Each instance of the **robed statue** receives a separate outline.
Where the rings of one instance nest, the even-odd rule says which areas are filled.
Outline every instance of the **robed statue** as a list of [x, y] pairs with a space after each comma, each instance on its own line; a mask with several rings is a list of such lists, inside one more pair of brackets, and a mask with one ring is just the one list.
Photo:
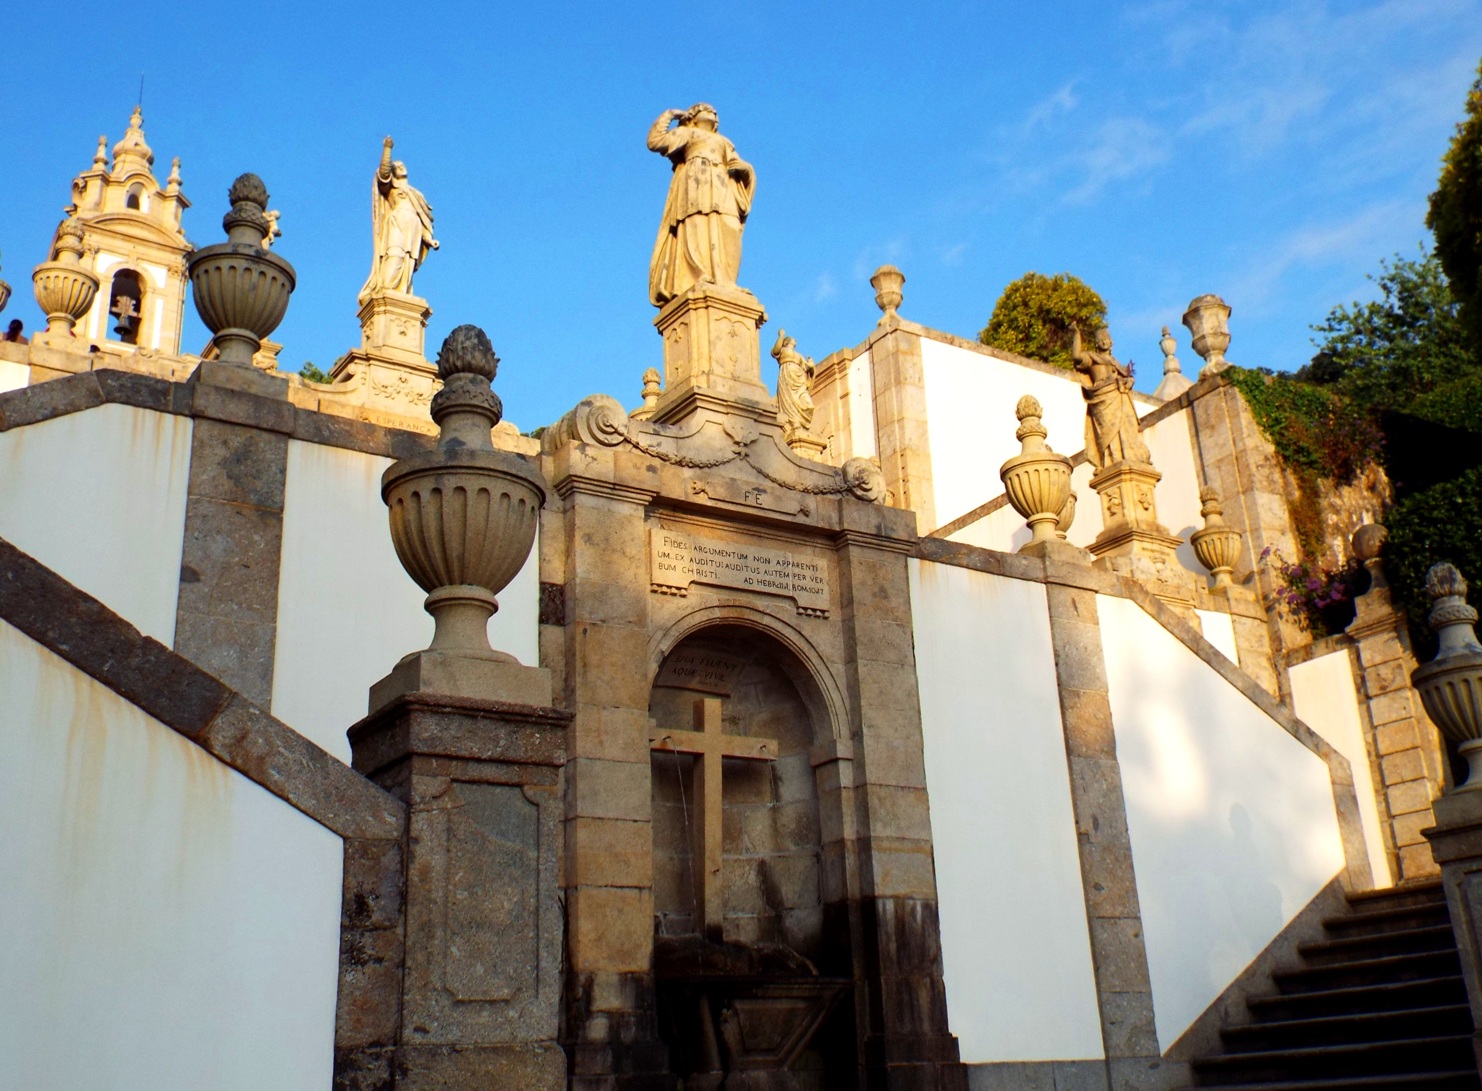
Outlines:
[[785, 438], [808, 432], [815, 414], [815, 407], [810, 390], [810, 382], [815, 370], [814, 362], [797, 351], [795, 339], [787, 335], [785, 330], [779, 329], [778, 339], [770, 352], [779, 365], [777, 388], [777, 418], [783, 429]]
[[372, 270], [359, 296], [362, 301], [374, 294], [386, 291], [411, 294], [413, 276], [430, 250], [439, 248], [439, 243], [433, 236], [433, 220], [431, 207], [421, 192], [409, 184], [405, 163], [391, 159], [393, 140], [388, 135], [384, 140], [382, 156], [373, 180], [372, 209], [374, 256]]
[[650, 302], [659, 307], [697, 285], [710, 284], [734, 287], [741, 259], [742, 230], [751, 205], [755, 182], [753, 168], [737, 156], [732, 142], [718, 133], [718, 115], [713, 107], [702, 102], [686, 110], [668, 110], [659, 116], [648, 133], [648, 149], [668, 157], [673, 165], [673, 174], [651, 262], [649, 286]]
[[1150, 463], [1151, 457], [1142, 435], [1131, 393], [1134, 381], [1129, 371], [1112, 356], [1113, 343], [1108, 328], [1097, 329], [1093, 350], [1084, 350], [1079, 328], [1072, 325], [1070, 350], [1087, 405], [1085, 432], [1085, 450], [1088, 461], [1098, 470], [1120, 461]]

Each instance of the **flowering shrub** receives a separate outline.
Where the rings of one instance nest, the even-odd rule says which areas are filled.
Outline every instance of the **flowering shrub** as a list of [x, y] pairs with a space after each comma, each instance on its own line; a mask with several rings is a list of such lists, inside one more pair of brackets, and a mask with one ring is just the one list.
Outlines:
[[1340, 632], [1352, 621], [1355, 611], [1353, 600], [1367, 589], [1367, 573], [1357, 560], [1351, 560], [1340, 568], [1330, 571], [1311, 564], [1286, 562], [1280, 553], [1268, 546], [1261, 554], [1260, 561], [1269, 563], [1277, 575], [1279, 583], [1272, 597], [1284, 614], [1306, 631], [1320, 637]]

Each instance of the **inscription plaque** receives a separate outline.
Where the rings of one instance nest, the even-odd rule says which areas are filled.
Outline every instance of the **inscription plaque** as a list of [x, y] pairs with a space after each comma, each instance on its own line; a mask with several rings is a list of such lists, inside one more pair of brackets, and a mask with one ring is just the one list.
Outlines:
[[655, 678], [654, 684], [730, 697], [735, 680], [745, 665], [742, 661], [715, 651], [681, 647], [673, 651], [666, 657]]
[[799, 558], [787, 551], [764, 545], [734, 542], [655, 528], [650, 530], [650, 567], [652, 591], [685, 595], [691, 583], [695, 582], [793, 598], [800, 613], [827, 617], [831, 593], [825, 564]]

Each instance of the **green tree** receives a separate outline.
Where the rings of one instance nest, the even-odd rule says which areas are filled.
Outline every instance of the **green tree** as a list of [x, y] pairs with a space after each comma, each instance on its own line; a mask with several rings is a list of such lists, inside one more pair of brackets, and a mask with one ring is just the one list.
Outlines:
[[1443, 159], [1443, 166], [1436, 191], [1430, 196], [1427, 223], [1435, 238], [1436, 252], [1456, 299], [1460, 302], [1464, 319], [1474, 338], [1482, 341], [1482, 63], [1479, 73], [1468, 94], [1464, 116]]
[[298, 374], [305, 380], [320, 383], [329, 383], [331, 377], [310, 361], [306, 361], [302, 366]]
[[1324, 321], [1311, 327], [1322, 338], [1314, 341], [1318, 350], [1311, 363], [1296, 373], [1297, 380], [1332, 386], [1361, 405], [1374, 409], [1410, 410], [1420, 398], [1466, 378], [1478, 369], [1477, 358], [1439, 260], [1433, 253], [1412, 261], [1396, 256], [1392, 262], [1381, 262], [1382, 274], [1375, 279], [1383, 295], [1380, 300], [1335, 307]]
[[1065, 368], [1073, 368], [1068, 339], [1070, 326], [1078, 326], [1086, 336], [1106, 323], [1106, 306], [1101, 296], [1075, 276], [1065, 273], [1047, 276], [1031, 271], [1008, 285], [997, 302], [988, 325], [979, 333], [979, 341], [985, 345], [1037, 359]]

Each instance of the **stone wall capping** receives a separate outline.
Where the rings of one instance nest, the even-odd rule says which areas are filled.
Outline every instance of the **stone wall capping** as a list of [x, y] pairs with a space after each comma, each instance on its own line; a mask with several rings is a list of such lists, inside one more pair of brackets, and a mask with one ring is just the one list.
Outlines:
[[4, 539], [0, 539], [0, 618], [310, 818], [346, 839], [399, 840], [404, 822], [404, 808], [395, 799], [188, 660], [141, 633], [122, 618]]

